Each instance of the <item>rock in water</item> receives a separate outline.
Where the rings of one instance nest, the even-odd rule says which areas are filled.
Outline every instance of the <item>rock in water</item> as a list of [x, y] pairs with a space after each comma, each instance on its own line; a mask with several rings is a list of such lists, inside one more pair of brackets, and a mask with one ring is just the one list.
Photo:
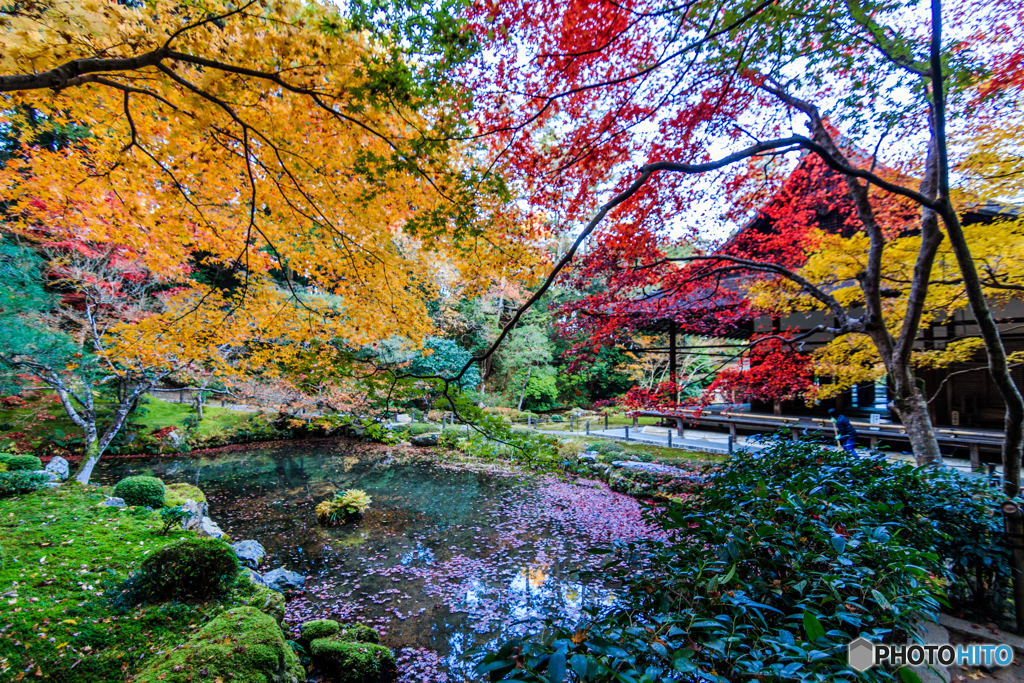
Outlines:
[[69, 463], [63, 458], [55, 455], [45, 467], [45, 471], [49, 472], [56, 475], [58, 479], [65, 480], [69, 477], [70, 471]]
[[124, 499], [117, 497], [110, 497], [103, 502], [99, 504], [103, 506], [116, 507], [128, 507]]
[[244, 540], [233, 544], [232, 548], [241, 565], [254, 569], [258, 568], [262, 560], [267, 555], [264, 548], [257, 540]]
[[208, 504], [205, 502], [199, 502], [192, 500], [187, 500], [181, 507], [188, 515], [182, 522], [183, 529], [190, 529], [198, 531], [202, 529], [204, 519], [210, 519], [207, 517], [208, 509]]
[[428, 434], [410, 437], [409, 441], [413, 446], [422, 447], [429, 447], [438, 445], [439, 434]]
[[263, 575], [263, 579], [268, 587], [279, 592], [284, 592], [285, 588], [301, 589], [304, 585], [306, 577], [298, 573], [289, 571], [282, 566]]
[[217, 539], [223, 538], [225, 534], [215, 522], [210, 517], [203, 517], [199, 531], [200, 535], [208, 536]]

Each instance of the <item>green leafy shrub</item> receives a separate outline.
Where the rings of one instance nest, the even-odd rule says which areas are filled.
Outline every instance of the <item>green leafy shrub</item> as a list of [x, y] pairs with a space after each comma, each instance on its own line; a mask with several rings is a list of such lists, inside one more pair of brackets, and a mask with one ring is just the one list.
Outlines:
[[305, 680], [305, 673], [297, 656], [274, 619], [252, 607], [244, 606], [231, 609], [221, 614], [180, 647], [170, 651], [164, 656], [153, 657], [134, 679], [138, 683], [183, 683], [199, 681], [231, 680], [247, 683], [267, 682], [296, 683]]
[[130, 476], [118, 482], [114, 489], [114, 496], [122, 498], [128, 505], [149, 507], [155, 509], [163, 507], [165, 496], [165, 486], [160, 479], [148, 476]]
[[621, 443], [613, 441], [600, 441], [591, 444], [588, 446], [588, 450], [594, 451], [600, 454], [605, 455], [616, 453], [621, 453], [625, 450]]
[[8, 471], [8, 467], [6, 463], [4, 463], [0, 462], [0, 473], [3, 473]]
[[161, 520], [164, 525], [162, 531], [164, 535], [168, 535], [172, 528], [180, 528], [182, 524], [190, 515], [182, 506], [175, 506], [173, 507], [165, 507], [160, 510], [160, 514]]
[[42, 470], [43, 466], [41, 460], [35, 456], [27, 455], [19, 455], [0, 453], [0, 464], [6, 465], [7, 471], [31, 470]]
[[165, 492], [163, 502], [163, 506], [172, 507], [183, 505], [186, 501], [191, 500], [202, 503], [207, 501], [205, 494], [198, 487], [185, 483], [165, 484]]
[[141, 568], [141, 583], [148, 600], [158, 602], [173, 600], [184, 602], [191, 600], [202, 601], [225, 594], [232, 586], [238, 573], [238, 563], [232, 548], [222, 541], [206, 537], [190, 537], [156, 551], [143, 560]]
[[436, 426], [424, 423], [413, 423], [408, 426], [408, 434], [412, 436], [418, 436], [436, 431]]
[[490, 673], [491, 679], [562, 679], [567, 667], [587, 681], [683, 679], [716, 681], [759, 680], [814, 681], [839, 680], [901, 680], [897, 672], [876, 668], [855, 677], [847, 664], [846, 643], [859, 636], [883, 642], [904, 642], [919, 621], [938, 612], [944, 582], [950, 582], [950, 593], [974, 594], [970, 577], [988, 562], [994, 567], [988, 581], [1007, 574], [1004, 551], [998, 551], [996, 496], [981, 482], [934, 468], [923, 470], [877, 458], [859, 458], [813, 444], [772, 440], [761, 453], [737, 453], [730, 462], [708, 471], [709, 483], [699, 495], [669, 509], [667, 525], [685, 534], [678, 545], [630, 544], [614, 550], [601, 579], [621, 582], [626, 590], [617, 606], [576, 633], [561, 628], [540, 638], [512, 641], [485, 656], [477, 674]]
[[42, 487], [51, 480], [45, 473], [27, 470], [17, 470], [15, 471], [0, 473], [0, 497], [19, 495], [31, 492]]

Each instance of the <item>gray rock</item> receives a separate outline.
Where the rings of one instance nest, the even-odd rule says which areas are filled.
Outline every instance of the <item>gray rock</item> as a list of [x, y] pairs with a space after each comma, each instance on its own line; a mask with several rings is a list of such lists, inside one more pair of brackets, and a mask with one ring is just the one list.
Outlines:
[[164, 436], [161, 442], [162, 444], [175, 450], [179, 450], [186, 442], [186, 438], [183, 430], [176, 429]]
[[428, 434], [410, 437], [409, 441], [413, 446], [422, 447], [438, 446], [439, 435], [435, 433], [433, 434]]
[[99, 505], [113, 507], [128, 507], [124, 499], [117, 497], [109, 497]]
[[248, 577], [250, 581], [254, 584], [265, 588], [269, 588], [266, 581], [262, 575], [248, 567], [243, 566], [242, 570]]
[[201, 524], [198, 530], [199, 534], [217, 539], [221, 539], [225, 534], [215, 522], [210, 517], [203, 517]]
[[45, 470], [56, 475], [58, 479], [65, 480], [69, 477], [70, 471], [69, 463], [63, 458], [59, 456], [54, 456], [45, 467]]
[[257, 540], [244, 540], [233, 544], [232, 547], [237, 558], [242, 565], [252, 569], [258, 568], [262, 560], [267, 555], [264, 548]]
[[584, 462], [593, 463], [597, 461], [597, 455], [592, 455], [588, 453], [584, 453], [579, 456], [579, 459]]
[[204, 519], [208, 519], [208, 504], [205, 502], [199, 502], [191, 500], [187, 500], [181, 507], [188, 515], [183, 521], [181, 526], [185, 529], [190, 529], [199, 531], [202, 527]]
[[268, 588], [282, 593], [287, 588], [301, 589], [304, 585], [306, 577], [298, 573], [289, 571], [282, 566], [263, 575], [263, 578]]

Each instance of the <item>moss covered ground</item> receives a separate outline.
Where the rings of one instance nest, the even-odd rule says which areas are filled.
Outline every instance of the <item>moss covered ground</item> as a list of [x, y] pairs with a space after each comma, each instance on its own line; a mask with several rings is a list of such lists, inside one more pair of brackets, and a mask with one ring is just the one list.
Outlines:
[[236, 602], [237, 596], [196, 606], [171, 603], [118, 610], [104, 590], [115, 587], [138, 567], [146, 555], [191, 533], [177, 530], [162, 536], [159, 517], [140, 508], [117, 508], [98, 506], [110, 493], [110, 489], [67, 484], [0, 501], [0, 680], [51, 680], [66, 683], [101, 683], [121, 681], [144, 666], [153, 655], [183, 643], [201, 627]]

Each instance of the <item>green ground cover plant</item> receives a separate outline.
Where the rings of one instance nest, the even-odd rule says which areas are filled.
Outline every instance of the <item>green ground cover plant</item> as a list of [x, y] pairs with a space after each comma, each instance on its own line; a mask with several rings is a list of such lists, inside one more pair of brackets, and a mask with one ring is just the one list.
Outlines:
[[225, 610], [247, 604], [280, 622], [285, 606], [282, 595], [254, 585], [242, 576], [219, 598], [200, 603], [156, 602], [139, 578], [148, 559], [179, 543], [218, 543], [221, 549], [227, 545], [173, 527], [165, 537], [159, 515], [142, 508], [118, 508], [99, 505], [112, 493], [111, 488], [67, 485], [57, 488], [46, 488], [21, 496], [0, 500], [0, 534], [4, 539], [0, 560], [0, 593], [4, 594], [0, 616], [0, 680], [54, 680], [63, 683], [118, 683], [147, 665], [151, 659], [182, 644]]
[[569, 669], [583, 681], [644, 681], [673, 676], [720, 682], [757, 679], [806, 681], [905, 680], [912, 675], [878, 668], [859, 675], [846, 666], [846, 643], [860, 635], [879, 641], [898, 642], [913, 634], [917, 620], [936, 613], [945, 602], [974, 602], [997, 593], [1009, 570], [999, 543], [998, 496], [981, 482], [951, 472], [889, 463], [883, 458], [858, 458], [810, 444], [777, 439], [759, 454], [742, 453], [706, 472], [712, 479], [699, 495], [667, 509], [667, 525], [682, 533], [679, 544], [630, 544], [612, 552], [602, 579], [624, 582], [623, 604], [571, 628], [552, 622], [546, 636], [512, 641], [485, 655], [477, 671], [493, 680], [560, 680]]

